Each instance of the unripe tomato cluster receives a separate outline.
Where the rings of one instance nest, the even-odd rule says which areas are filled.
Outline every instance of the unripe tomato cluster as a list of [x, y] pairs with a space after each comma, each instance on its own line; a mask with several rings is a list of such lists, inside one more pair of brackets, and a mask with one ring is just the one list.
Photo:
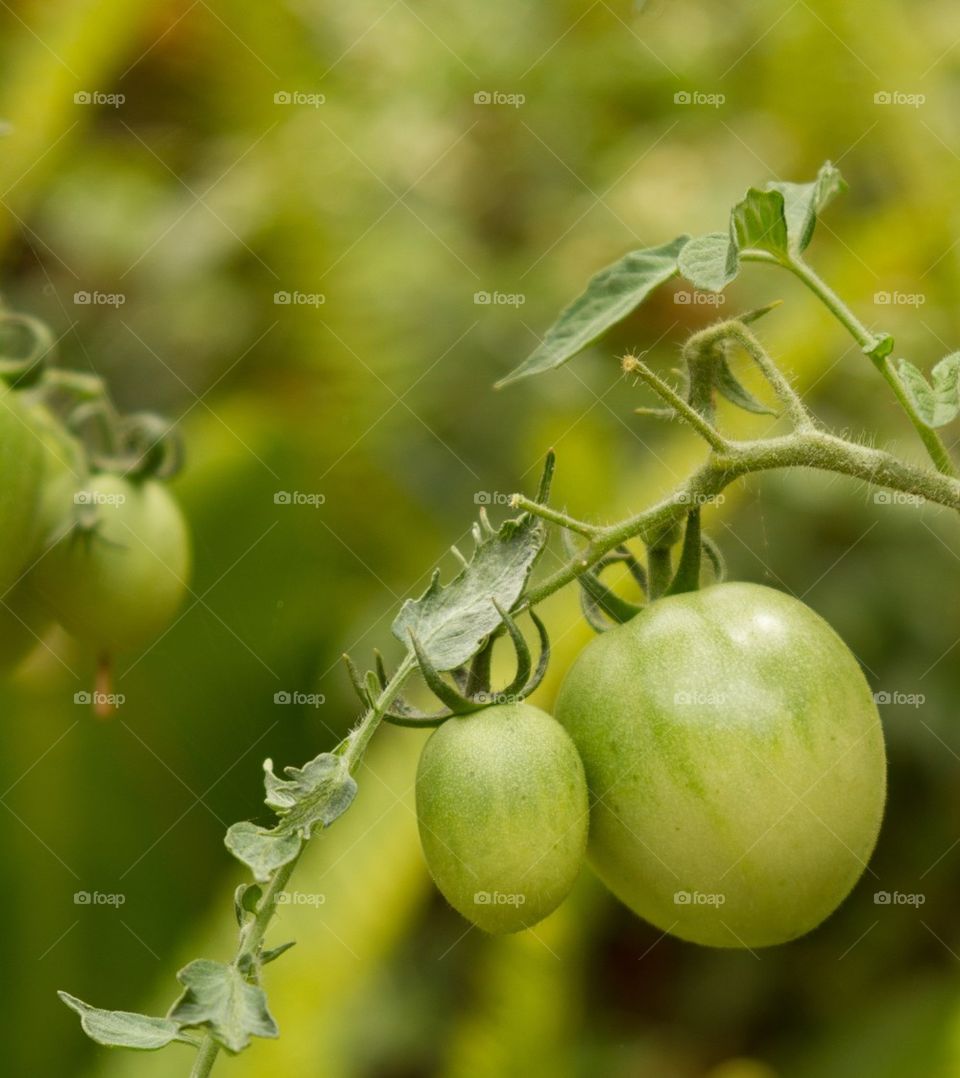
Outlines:
[[827, 623], [798, 600], [757, 584], [730, 583], [655, 600], [632, 619], [591, 641], [568, 671], [557, 701], [556, 719], [526, 704], [504, 705], [445, 721], [425, 745], [417, 777], [417, 811], [425, 859], [439, 889], [458, 911], [485, 931], [501, 933], [529, 927], [557, 908], [570, 890], [584, 858], [609, 889], [634, 912], [663, 931], [706, 946], [751, 948], [783, 943], [812, 930], [836, 909], [859, 879], [875, 846], [885, 801], [886, 763], [879, 713], [856, 659]]
[[170, 623], [182, 601], [190, 571], [190, 543], [183, 515], [163, 483], [146, 476], [125, 476], [91, 468], [85, 446], [47, 406], [37, 390], [2, 387], [0, 395], [0, 535], [0, 670], [11, 670], [37, 646], [46, 631], [55, 621], [102, 659], [122, 650], [141, 647]]

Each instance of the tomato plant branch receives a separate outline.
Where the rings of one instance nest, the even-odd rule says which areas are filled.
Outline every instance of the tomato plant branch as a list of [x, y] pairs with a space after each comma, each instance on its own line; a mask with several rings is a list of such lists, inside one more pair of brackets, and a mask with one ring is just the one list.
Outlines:
[[[725, 454], [714, 453], [671, 495], [624, 521], [595, 530], [588, 545], [559, 569], [526, 592], [523, 607], [535, 605], [592, 567], [606, 554], [628, 540], [637, 539], [653, 544], [668, 529], [683, 522], [692, 507], [710, 503], [733, 481], [750, 473], [794, 467], [805, 467], [837, 473], [923, 499], [960, 512], [960, 480], [906, 463], [886, 452], [862, 445], [819, 430], [804, 430], [781, 437], [755, 441], [731, 442]], [[527, 511], [539, 515], [542, 507], [519, 496], [516, 503]], [[579, 521], [581, 533], [591, 526]]]
[[881, 347], [885, 339], [870, 332], [849, 307], [800, 255], [792, 255], [781, 258], [762, 250], [750, 249], [739, 252], [741, 260], [778, 265], [790, 271], [817, 297], [846, 329], [885, 379], [923, 442], [931, 459], [939, 471], [949, 476], [957, 476], [958, 472], [947, 448], [938, 434], [924, 422], [904, 389], [902, 382], [891, 364], [888, 352]]
[[[306, 839], [299, 853], [290, 861], [278, 868], [272, 875], [257, 903], [253, 917], [240, 928], [237, 948], [231, 964], [239, 971], [255, 970], [259, 976], [261, 946], [281, 898], [310, 839]], [[356, 769], [391, 703], [416, 665], [414, 655], [408, 652], [387, 684], [347, 737], [338, 750], [351, 773]], [[211, 1072], [220, 1050], [220, 1045], [208, 1031], [204, 1036], [195, 1058], [189, 1078], [206, 1078]]]

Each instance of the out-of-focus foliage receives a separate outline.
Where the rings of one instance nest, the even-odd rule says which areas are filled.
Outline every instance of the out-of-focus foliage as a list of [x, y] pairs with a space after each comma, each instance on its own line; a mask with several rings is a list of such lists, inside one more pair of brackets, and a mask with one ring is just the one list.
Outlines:
[[[147, 1059], [95, 1050], [53, 994], [61, 986], [103, 1007], [161, 1008], [174, 997], [177, 960], [228, 954], [231, 892], [240, 875], [221, 844], [228, 823], [262, 813], [260, 759], [298, 764], [335, 743], [356, 714], [337, 656], [391, 645], [388, 627], [403, 597], [422, 591], [432, 567], [466, 532], [477, 504], [533, 485], [546, 447], [558, 449], [557, 499], [576, 514], [609, 520], [669, 487], [702, 452], [689, 435], [632, 415], [644, 394], [619, 379], [614, 354], [634, 346], [667, 371], [684, 334], [718, 313], [666, 288], [601, 344], [556, 373], [492, 393], [589, 275], [630, 248], [721, 228], [730, 205], [751, 182], [811, 178], [824, 158], [839, 162], [852, 190], [831, 208], [809, 254], [872, 327], [894, 332], [901, 353], [926, 370], [960, 339], [957, 11], [946, 0], [866, 3], [487, 3], [360, 0], [351, 4], [36, 0], [0, 8], [0, 288], [8, 302], [52, 323], [66, 364], [103, 373], [123, 407], [161, 409], [180, 420], [191, 459], [177, 486], [196, 538], [195, 593], [172, 631], [117, 669], [125, 704], [104, 724], [72, 701], [93, 679], [91, 659], [61, 639], [0, 690], [5, 751], [1, 759], [4, 1073], [128, 1076], [185, 1074], [187, 1048]], [[392, 734], [361, 773], [357, 804], [318, 844], [296, 887], [328, 901], [288, 910], [273, 937], [299, 941], [266, 975], [282, 1038], [218, 1066], [242, 1076], [286, 1061], [294, 1073], [392, 1076], [533, 1074], [729, 1078], [951, 1075], [958, 1073], [958, 690], [957, 521], [928, 509], [883, 503], [846, 481], [795, 475], [750, 480], [705, 517], [737, 575], [789, 588], [827, 616], [859, 655], [875, 688], [903, 701], [882, 707], [891, 755], [889, 812], [872, 870], [834, 918], [807, 940], [760, 954], [710, 952], [665, 939], [621, 910], [586, 874], [571, 902], [534, 934], [491, 942], [468, 930], [427, 888], [408, 806], [418, 734]], [[757, 328], [827, 422], [916, 453], [913, 435], [868, 363], [792, 280], [749, 268], [725, 295], [724, 314], [785, 299]], [[556, 660], [537, 702], [548, 706], [567, 662], [587, 638], [572, 592], [546, 603]], [[923, 895], [923, 906], [875, 904], [878, 891]], [[74, 904], [75, 891], [123, 895], [123, 905]], [[312, 704], [274, 703], [276, 693], [315, 695]], [[277, 505], [277, 491], [324, 496]], [[734, 418], [745, 430], [766, 431], [770, 420]]]

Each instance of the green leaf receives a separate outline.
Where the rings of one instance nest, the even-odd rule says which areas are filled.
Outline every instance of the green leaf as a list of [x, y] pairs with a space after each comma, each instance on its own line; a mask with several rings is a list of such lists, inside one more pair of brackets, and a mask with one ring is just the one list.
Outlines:
[[175, 1040], [195, 1045], [196, 1039], [188, 1034], [182, 1034], [178, 1023], [170, 1018], [151, 1017], [131, 1012], [105, 1010], [93, 1007], [61, 990], [58, 995], [63, 1002], [80, 1016], [82, 1029], [93, 1041], [104, 1046], [121, 1047], [143, 1050], [155, 1050], [163, 1047]]
[[801, 184], [782, 182], [773, 182], [767, 185], [768, 189], [779, 191], [784, 198], [784, 213], [790, 250], [794, 253], [800, 253], [808, 246], [813, 234], [818, 215], [836, 196], [847, 189], [847, 185], [838, 169], [829, 161], [822, 165], [815, 180], [809, 183]]
[[170, 1018], [185, 1026], [205, 1026], [217, 1042], [234, 1054], [247, 1047], [251, 1036], [274, 1038], [280, 1034], [267, 1005], [266, 995], [260, 987], [247, 982], [236, 967], [223, 963], [200, 959], [190, 963], [176, 974], [185, 991], [170, 1010]]
[[739, 267], [738, 251], [729, 234], [716, 232], [691, 239], [681, 250], [678, 260], [679, 271], [695, 288], [708, 291], [719, 292], [738, 275]]
[[547, 533], [542, 521], [528, 514], [506, 521], [494, 532], [482, 512], [480, 525], [475, 525], [473, 531], [475, 550], [472, 558], [452, 581], [441, 586], [437, 569], [425, 593], [417, 599], [405, 601], [392, 626], [393, 634], [410, 649], [410, 633], [416, 635], [422, 651], [437, 671], [449, 671], [463, 664], [475, 653], [486, 638], [502, 622], [493, 600], [504, 610], [510, 611], [521, 595], [528, 577], [544, 545]]
[[255, 915], [257, 905], [262, 895], [262, 889], [256, 884], [241, 884], [235, 889], [234, 898], [235, 917], [239, 926], [243, 926], [248, 916]]
[[941, 427], [955, 419], [960, 411], [960, 351], [945, 357], [932, 370], [932, 386], [916, 367], [905, 359], [900, 359], [898, 368], [901, 381], [907, 394], [923, 422], [931, 428]]
[[788, 251], [788, 237], [784, 198], [781, 191], [750, 188], [743, 200], [734, 207], [731, 213], [731, 233], [739, 250], [750, 248], [764, 250], [782, 258]]
[[775, 416], [777, 413], [760, 402], [742, 385], [733, 373], [726, 358], [721, 356], [717, 361], [714, 370], [714, 383], [716, 388], [729, 402], [742, 409], [757, 414], [763, 414]]
[[261, 965], [266, 965], [280, 957], [284, 953], [294, 946], [296, 941], [289, 941], [285, 943], [269, 949], [263, 950], [260, 956], [260, 961]]
[[598, 338], [608, 329], [631, 313], [653, 290], [677, 273], [677, 256], [690, 237], [682, 236], [663, 245], [630, 252], [618, 261], [602, 270], [591, 279], [585, 291], [566, 308], [548, 331], [539, 347], [517, 368], [496, 384], [496, 389], [531, 375], [557, 368]]
[[890, 334], [883, 332], [873, 337], [863, 348], [863, 352], [868, 356], [877, 361], [881, 361], [891, 354], [894, 346], [894, 339]]
[[322, 753], [301, 768], [288, 767], [283, 770], [288, 779], [281, 779], [274, 773], [271, 759], [264, 762], [266, 796], [265, 801], [281, 819], [274, 828], [264, 828], [246, 821], [235, 824], [226, 832], [225, 843], [230, 852], [248, 867], [258, 882], [267, 882], [275, 871], [296, 857], [304, 840], [309, 839], [317, 825], [328, 826], [351, 805], [358, 788], [343, 757], [335, 753]]

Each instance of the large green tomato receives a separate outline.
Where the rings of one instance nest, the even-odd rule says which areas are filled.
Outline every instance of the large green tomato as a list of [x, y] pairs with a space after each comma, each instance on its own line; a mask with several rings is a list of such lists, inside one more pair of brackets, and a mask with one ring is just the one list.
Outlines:
[[590, 863], [607, 886], [636, 913], [664, 931], [705, 945], [749, 948], [786, 942], [813, 929], [839, 905], [862, 874], [875, 844], [884, 806], [886, 765], [882, 732], [876, 706], [855, 657], [825, 621], [796, 599], [757, 584], [731, 583], [655, 601], [630, 621], [591, 641], [569, 671], [558, 698], [557, 717], [573, 737], [583, 760], [591, 793]]
[[36, 593], [28, 577], [9, 590], [0, 603], [0, 673], [6, 673], [18, 665], [39, 643], [43, 635], [51, 625], [52, 619], [45, 605]]
[[33, 543], [36, 516], [44, 470], [44, 447], [31, 423], [29, 410], [17, 392], [4, 386], [0, 390], [0, 595], [6, 592], [28, 564]]
[[33, 582], [66, 630], [104, 654], [140, 647], [168, 627], [184, 597], [190, 570], [190, 543], [184, 519], [173, 497], [161, 483], [150, 479], [137, 481], [106, 473], [94, 476], [77, 496], [84, 514], [89, 513], [92, 521], [86, 526], [79, 524], [59, 539], [33, 569]]
[[421, 842], [431, 875], [449, 903], [470, 921], [491, 934], [513, 932], [534, 925], [558, 907], [569, 892], [579, 872], [585, 852], [589, 810], [583, 767], [570, 737], [552, 717], [525, 702], [496, 705], [468, 716], [450, 718], [432, 734], [421, 755], [416, 782], [416, 803]]

